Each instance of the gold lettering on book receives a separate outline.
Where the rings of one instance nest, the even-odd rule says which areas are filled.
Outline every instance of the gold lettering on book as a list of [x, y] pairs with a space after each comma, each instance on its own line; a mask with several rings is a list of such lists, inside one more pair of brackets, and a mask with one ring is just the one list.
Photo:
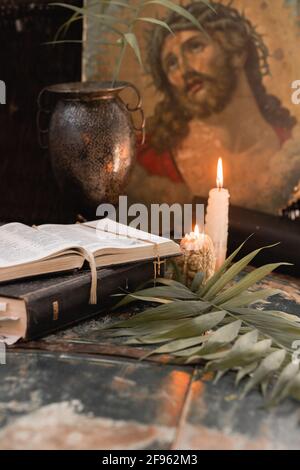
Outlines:
[[59, 316], [59, 305], [58, 301], [54, 301], [52, 304], [53, 312], [53, 319], [54, 321], [58, 320]]

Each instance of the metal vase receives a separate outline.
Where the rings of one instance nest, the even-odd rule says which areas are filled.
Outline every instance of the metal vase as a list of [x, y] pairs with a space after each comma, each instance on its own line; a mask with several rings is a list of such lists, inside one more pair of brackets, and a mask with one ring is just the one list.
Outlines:
[[[136, 131], [142, 131], [144, 136], [145, 119], [141, 106], [141, 99], [138, 91], [132, 84], [125, 82], [118, 82], [112, 87], [110, 82], [80, 82], [54, 85], [43, 89], [40, 94], [38, 100], [39, 111], [37, 116], [40, 142], [42, 148], [48, 148], [54, 174], [62, 193], [63, 198], [83, 214], [94, 211], [100, 203], [116, 203], [126, 184], [135, 159], [136, 149]], [[127, 88], [132, 88], [137, 96], [137, 104], [131, 107], [121, 99], [120, 93]], [[136, 111], [140, 112], [142, 122], [140, 128], [135, 128], [131, 113]]]

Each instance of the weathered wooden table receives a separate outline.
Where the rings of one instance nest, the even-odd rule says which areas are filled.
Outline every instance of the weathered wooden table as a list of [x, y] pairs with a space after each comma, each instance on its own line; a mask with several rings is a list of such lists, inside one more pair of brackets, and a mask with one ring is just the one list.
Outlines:
[[[92, 333], [104, 322], [111, 321], [117, 315], [113, 312], [39, 341], [20, 344], [8, 351], [6, 365], [0, 365], [0, 449], [246, 449], [300, 449], [300, 406], [296, 401], [288, 400], [275, 409], [265, 410], [259, 391], [254, 391], [243, 400], [238, 398], [238, 390], [234, 388], [234, 376], [229, 373], [217, 385], [213, 385], [211, 375], [204, 374], [200, 367], [180, 367], [171, 363], [169, 357], [152, 358], [150, 362], [137, 360], [144, 354], [142, 350], [124, 346], [110, 340], [95, 340]], [[269, 309], [275, 308], [300, 315], [300, 282], [275, 275], [268, 278], [263, 284], [282, 289], [284, 293], [275, 297]], [[120, 316], [125, 317], [129, 314], [123, 312]]]

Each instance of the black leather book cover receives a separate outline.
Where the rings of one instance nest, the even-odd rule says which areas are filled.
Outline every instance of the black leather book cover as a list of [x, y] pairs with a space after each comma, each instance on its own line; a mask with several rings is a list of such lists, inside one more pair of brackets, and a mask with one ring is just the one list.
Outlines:
[[76, 323], [92, 316], [112, 306], [117, 300], [112, 294], [124, 292], [124, 289], [133, 291], [142, 283], [153, 278], [154, 272], [153, 261], [146, 261], [113, 267], [108, 269], [101, 269], [97, 271], [97, 297], [98, 301], [97, 305], [89, 305], [91, 278], [90, 271], [86, 270], [60, 275], [55, 274], [32, 279], [22, 280], [0, 284], [0, 296], [21, 299], [25, 300], [27, 311], [27, 329], [26, 340], [34, 339]]

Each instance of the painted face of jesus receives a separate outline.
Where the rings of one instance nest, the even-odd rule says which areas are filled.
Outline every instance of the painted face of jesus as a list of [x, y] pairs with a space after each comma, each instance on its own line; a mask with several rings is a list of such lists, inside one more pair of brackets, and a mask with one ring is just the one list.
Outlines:
[[188, 110], [198, 117], [207, 117], [213, 113], [221, 112], [230, 100], [237, 83], [237, 70], [227, 52], [224, 51], [219, 42], [196, 30], [178, 31], [175, 36], [169, 35], [166, 39], [162, 49], [161, 59], [164, 71], [179, 103], [183, 108]]

